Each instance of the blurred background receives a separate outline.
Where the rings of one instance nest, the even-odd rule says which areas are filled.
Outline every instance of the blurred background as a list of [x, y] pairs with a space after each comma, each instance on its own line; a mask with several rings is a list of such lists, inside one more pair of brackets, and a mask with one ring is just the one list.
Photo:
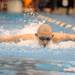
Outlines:
[[27, 10], [32, 8], [34, 12], [35, 11], [42, 11], [46, 12], [51, 13], [66, 14], [68, 15], [71, 14], [75, 14], [75, 0], [0, 0], [0, 11], [3, 12], [3, 11], [8, 12], [23, 12]]
[[[3, 43], [5, 42], [0, 43], [0, 75], [75, 75], [75, 42], [73, 41], [62, 42], [59, 44], [51, 44], [50, 42], [50, 47], [48, 48], [39, 48], [39, 47], [35, 41], [29, 41], [31, 40], [25, 41], [21, 40], [19, 43]], [[75, 0], [0, 0], [0, 36], [3, 35], [13, 35], [18, 34], [35, 33], [36, 31], [38, 26], [41, 24], [45, 23], [53, 27], [53, 31], [56, 32], [62, 32], [75, 34]], [[39, 15], [29, 15], [29, 12], [39, 12]], [[48, 20], [49, 17], [50, 22], [46, 21]], [[28, 16], [26, 13], [23, 12], [28, 12]], [[8, 13], [10, 12], [16, 12], [14, 13]], [[40, 14], [41, 16], [40, 18], [39, 16]], [[15, 41], [17, 42], [19, 40]], [[44, 15], [44, 18], [41, 17], [43, 17]], [[58, 25], [61, 24], [60, 26]], [[51, 20], [52, 18], [52, 22]], [[52, 45], [52, 49], [51, 47]]]

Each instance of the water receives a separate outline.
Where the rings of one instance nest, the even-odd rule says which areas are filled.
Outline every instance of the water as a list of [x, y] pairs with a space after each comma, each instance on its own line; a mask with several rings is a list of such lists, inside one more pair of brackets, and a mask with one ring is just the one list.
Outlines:
[[[36, 40], [32, 41], [33, 40], [28, 41], [30, 40], [25, 41], [22, 40], [18, 43], [3, 43], [5, 42], [0, 43], [0, 75], [74, 75], [75, 73], [75, 42], [73, 41], [62, 42], [57, 44], [49, 43], [48, 47], [44, 48], [40, 47], [37, 41]], [[23, 14], [11, 13], [0, 13], [0, 35], [8, 35], [12, 34], [13, 35], [17, 34], [32, 33], [36, 33], [37, 30], [41, 23], [42, 24], [47, 22], [44, 20], [39, 19], [37, 16], [37, 15], [32, 16], [32, 15]], [[62, 31], [67, 33], [71, 33], [75, 34], [75, 32], [72, 31], [68, 29], [62, 28], [64, 27], [59, 27], [59, 26], [53, 23], [49, 23], [49, 26], [50, 24], [53, 28], [53, 31]], [[65, 19], [67, 19], [66, 17]]]

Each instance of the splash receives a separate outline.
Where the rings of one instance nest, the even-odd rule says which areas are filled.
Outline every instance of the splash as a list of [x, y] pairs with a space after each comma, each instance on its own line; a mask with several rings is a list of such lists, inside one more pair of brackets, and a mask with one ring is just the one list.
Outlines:
[[66, 41], [58, 43], [55, 44], [51, 42], [52, 43], [49, 43], [48, 47], [51, 48], [56, 49], [60, 49], [58, 48], [62, 49], [71, 48], [75, 48], [75, 42], [73, 41]]

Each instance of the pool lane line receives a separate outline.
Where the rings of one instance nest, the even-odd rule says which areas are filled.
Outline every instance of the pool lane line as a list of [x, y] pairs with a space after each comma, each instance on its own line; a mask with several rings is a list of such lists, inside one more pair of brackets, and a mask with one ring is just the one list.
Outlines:
[[28, 12], [25, 14], [30, 15], [34, 16], [34, 15], [38, 17], [39, 19], [44, 20], [49, 23], [55, 23], [55, 24], [60, 26], [61, 27], [65, 27], [63, 28], [69, 29], [75, 32], [75, 26], [74, 26], [70, 24], [64, 23], [66, 22], [58, 21], [56, 20], [46, 16], [42, 15], [41, 15], [38, 13], [33, 14], [35, 13], [28, 13]]
[[56, 20], [46, 16], [38, 14], [37, 17], [40, 19], [45, 20], [49, 23], [55, 23], [55, 24], [65, 28], [68, 29], [70, 29], [75, 32], [75, 26], [74, 26], [70, 24], [64, 23], [66, 22], [58, 21]]

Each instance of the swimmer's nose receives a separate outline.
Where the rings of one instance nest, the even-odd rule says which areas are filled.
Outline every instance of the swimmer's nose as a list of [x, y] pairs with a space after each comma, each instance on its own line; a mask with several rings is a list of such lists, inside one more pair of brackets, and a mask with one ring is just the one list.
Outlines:
[[49, 41], [45, 40], [43, 42], [43, 46], [46, 47], [46, 45], [47, 45]]
[[46, 47], [46, 44], [42, 45], [45, 47]]

